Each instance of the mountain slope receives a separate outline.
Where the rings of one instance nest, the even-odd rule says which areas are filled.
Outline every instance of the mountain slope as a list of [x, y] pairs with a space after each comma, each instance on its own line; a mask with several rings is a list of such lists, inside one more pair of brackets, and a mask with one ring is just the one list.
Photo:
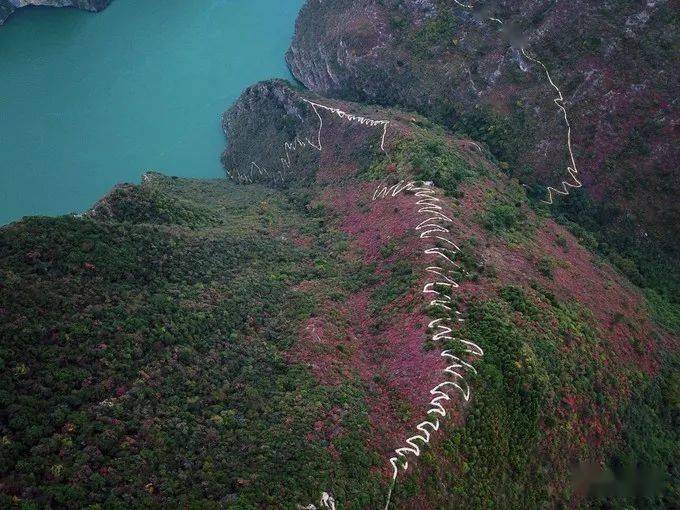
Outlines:
[[[476, 142], [452, 139], [420, 117], [330, 100], [307, 92], [297, 92], [280, 81], [253, 85], [224, 117], [228, 135], [239, 133], [248, 143], [232, 142], [224, 160], [243, 164], [228, 167], [231, 174], [281, 187], [281, 179], [270, 177], [280, 170], [287, 184], [315, 181], [323, 187], [321, 203], [336, 214], [359, 259], [375, 264], [374, 272], [387, 280], [376, 289], [366, 289], [350, 301], [350, 335], [343, 348], [366, 382], [386, 383], [385, 394], [377, 388], [369, 415], [379, 451], [401, 446], [425, 417], [431, 389], [442, 383], [449, 360], [440, 353], [461, 346], [443, 337], [437, 324], [427, 329], [433, 319], [466, 317], [457, 337], [471, 341], [486, 352], [465, 375], [465, 385], [473, 379], [470, 413], [464, 421], [465, 401], [457, 402], [443, 421], [445, 444], [416, 462], [418, 474], [396, 488], [397, 507], [411, 508], [539, 506], [600, 490], [613, 497], [604, 472], [599, 466], [615, 450], [610, 446], [626, 426], [620, 418], [631, 396], [641, 390], [634, 381], [641, 373], [646, 381], [669, 377], [667, 352], [677, 352], [677, 338], [656, 331], [641, 293], [539, 210], [534, 212], [523, 188], [507, 179], [483, 157]], [[327, 359], [328, 342], [321, 333], [304, 338], [315, 355], [305, 354], [324, 381], [331, 365], [341, 372], [347, 361]], [[451, 220], [446, 233], [423, 239], [422, 212], [436, 214], [430, 203]], [[432, 263], [447, 266], [441, 254], [450, 256], [456, 288], [442, 286], [441, 273], [432, 287]], [[411, 180], [429, 187], [438, 201], [414, 204], [419, 198], [403, 186]], [[655, 493], [657, 504], [677, 490], [677, 471], [661, 475], [646, 460], [644, 469], [668, 481], [666, 497]], [[259, 124], [266, 118], [287, 127], [274, 138]], [[374, 200], [381, 183], [397, 185], [383, 199]], [[258, 152], [258, 132], [273, 142], [265, 153]], [[669, 460], [673, 450], [672, 440], [656, 453]], [[435, 295], [452, 310], [428, 306]], [[309, 327], [325, 332], [323, 319], [316, 319]], [[395, 397], [410, 410], [400, 417]], [[623, 497], [635, 500], [641, 495], [633, 492]], [[667, 416], [666, 427], [675, 419]]]
[[[0, 500], [3, 506], [70, 508], [88, 507], [295, 508], [334, 498], [338, 509], [383, 508], [391, 489], [391, 508], [509, 508], [613, 501], [661, 507], [677, 495], [677, 338], [655, 324], [643, 294], [571, 233], [530, 202], [523, 187], [503, 175], [474, 141], [454, 138], [422, 117], [323, 98], [276, 80], [252, 86], [223, 118], [230, 142], [223, 158], [234, 181], [195, 181], [147, 174], [140, 186], [118, 186], [83, 218], [31, 218], [0, 230], [0, 325], [2, 374], [0, 388]], [[650, 495], [625, 482], [635, 468], [661, 483]], [[420, 456], [404, 449], [426, 428], [429, 441], [415, 440]]]
[[[0, 245], [3, 273], [0, 310], [2, 319], [2, 460], [0, 484], [4, 508], [12, 501], [23, 507], [81, 508], [91, 504], [125, 508], [181, 506], [216, 508], [225, 504], [243, 508], [297, 499], [310, 492], [311, 478], [318, 473], [333, 474], [333, 457], [321, 445], [305, 441], [317, 418], [328, 415], [342, 403], [337, 419], [355, 456], [361, 454], [362, 390], [352, 379], [333, 386], [319, 386], [305, 366], [286, 357], [287, 350], [296, 342], [301, 324], [316, 309], [316, 299], [303, 285], [309, 279], [342, 295], [352, 264], [342, 262], [333, 246], [341, 241], [314, 211], [307, 211], [305, 193], [284, 195], [261, 188], [240, 188], [223, 181], [210, 182], [175, 180], [150, 173], [142, 185], [117, 188], [85, 218], [32, 219], [3, 229]], [[363, 471], [364, 485], [371, 483], [370, 474]]]
[[[678, 89], [678, 4], [673, 1], [501, 1], [459, 2], [447, 0], [325, 1], [309, 0], [301, 12], [287, 60], [295, 77], [312, 90], [325, 95], [411, 109], [482, 142], [511, 174], [530, 186], [534, 198], [558, 202], [553, 211], [587, 227], [599, 237], [603, 252], [616, 253], [620, 267], [639, 283], [663, 291], [671, 300], [678, 296], [680, 278], [675, 262], [680, 252], [678, 236], [668, 235], [675, 230], [680, 215], [675, 198], [680, 185], [678, 173], [678, 109], [675, 94]], [[561, 105], [566, 106], [574, 160], [567, 145], [568, 131]], [[576, 196], [567, 199], [559, 194], [566, 191]]]

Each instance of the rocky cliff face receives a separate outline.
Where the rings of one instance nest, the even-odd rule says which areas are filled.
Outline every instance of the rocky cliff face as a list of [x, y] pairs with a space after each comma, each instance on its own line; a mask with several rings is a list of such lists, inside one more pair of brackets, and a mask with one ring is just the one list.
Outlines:
[[[230, 110], [223, 115], [223, 128], [229, 143], [221, 159], [230, 177], [241, 183], [260, 182], [282, 187], [294, 182], [307, 183], [313, 181], [320, 167], [332, 161], [338, 166], [345, 164], [352, 165], [362, 158], [359, 154], [371, 154], [382, 152], [389, 141], [386, 136], [389, 122], [381, 117], [381, 112], [374, 108], [325, 98], [308, 91], [299, 90], [281, 79], [257, 84], [248, 88]], [[399, 129], [399, 121], [392, 121], [392, 131], [396, 133]]]
[[[659, 249], [677, 253], [680, 246], [677, 236], [668, 236], [680, 218], [680, 204], [675, 198], [680, 190], [678, 128], [680, 117], [676, 95], [678, 88], [678, 4], [670, 1], [498, 1], [494, 2], [333, 0], [329, 1], [309, 0], [300, 15], [287, 60], [294, 76], [313, 91], [333, 96], [407, 107], [484, 142], [507, 169], [533, 188], [537, 198], [546, 198], [546, 186], [573, 192], [580, 182], [597, 209], [599, 228], [620, 234], [620, 245], [637, 244], [641, 250]], [[554, 101], [562, 94], [567, 111], [578, 174], [567, 171], [572, 164], [566, 141], [568, 135], [563, 114]], [[581, 208], [575, 217], [587, 215]], [[581, 192], [576, 201], [582, 205]]]
[[238, 182], [267, 182], [281, 185], [292, 180], [307, 180], [318, 165], [319, 152], [313, 148], [318, 142], [318, 131], [320, 123], [310, 104], [305, 102], [305, 97], [283, 81], [260, 83], [249, 87], [232, 107], [223, 117], [223, 129], [229, 141], [228, 147], [222, 156], [222, 161], [230, 177]]
[[72, 7], [95, 12], [101, 11], [109, 5], [112, 0], [0, 0], [0, 25], [17, 9], [28, 6]]

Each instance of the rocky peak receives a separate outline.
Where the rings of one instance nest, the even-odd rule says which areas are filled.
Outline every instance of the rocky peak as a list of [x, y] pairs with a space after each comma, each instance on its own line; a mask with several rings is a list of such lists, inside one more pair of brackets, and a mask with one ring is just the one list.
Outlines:
[[332, 160], [338, 164], [355, 161], [360, 152], [371, 153], [381, 150], [386, 142], [385, 137], [389, 123], [384, 114], [364, 106], [323, 98], [307, 91], [300, 91], [281, 79], [258, 83], [248, 88], [231, 108], [223, 115], [223, 128], [229, 144], [221, 158], [229, 176], [237, 182], [248, 183], [258, 182], [280, 187], [296, 182], [306, 182], [315, 176], [323, 158]]

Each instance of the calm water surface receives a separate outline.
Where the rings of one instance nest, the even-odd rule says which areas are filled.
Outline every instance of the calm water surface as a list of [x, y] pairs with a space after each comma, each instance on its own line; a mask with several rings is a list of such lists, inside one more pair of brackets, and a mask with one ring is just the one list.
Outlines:
[[220, 127], [220, 116], [250, 83], [273, 77], [290, 77], [282, 57], [292, 37], [295, 17], [304, 0], [115, 0], [107, 10], [97, 14], [68, 9], [34, 8], [17, 12], [0, 31], [0, 225], [27, 215], [52, 215], [84, 211], [118, 182], [139, 182], [140, 175], [148, 170], [189, 177], [215, 177], [223, 175], [218, 158], [226, 143]]

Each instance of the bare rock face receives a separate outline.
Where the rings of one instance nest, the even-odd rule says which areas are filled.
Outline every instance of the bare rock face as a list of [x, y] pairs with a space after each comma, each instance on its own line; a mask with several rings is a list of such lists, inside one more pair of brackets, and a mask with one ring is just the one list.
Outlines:
[[222, 161], [230, 177], [237, 182], [263, 182], [282, 185], [293, 177], [297, 179], [306, 177], [300, 173], [292, 174], [292, 169], [303, 167], [309, 172], [318, 165], [319, 152], [309, 145], [316, 137], [315, 131], [318, 120], [299, 93], [284, 82], [276, 81], [258, 83], [246, 89], [239, 99], [223, 116], [223, 129], [228, 139], [228, 146], [222, 156]]
[[[329, 96], [411, 109], [484, 142], [508, 169], [539, 194], [549, 186], [560, 188], [562, 181], [568, 180], [569, 153], [566, 149], [567, 131], [562, 112], [555, 103], [561, 93], [568, 111], [579, 178], [588, 196], [622, 231], [627, 229], [636, 240], [653, 238], [667, 249], [680, 250], [680, 239], [667, 234], [680, 222], [680, 177], [677, 166], [680, 155], [677, 127], [680, 121], [676, 92], [680, 87], [677, 48], [679, 34], [677, 4], [666, 0], [626, 2], [577, 0], [550, 2], [542, 0], [457, 2], [449, 0], [308, 0], [297, 21], [295, 37], [286, 58], [293, 75], [311, 90]], [[560, 89], [553, 88], [545, 71]]]
[[338, 166], [345, 164], [351, 166], [364, 155], [369, 155], [381, 150], [387, 125], [369, 108], [320, 97], [315, 94], [297, 89], [284, 80], [273, 80], [256, 84], [246, 89], [239, 99], [223, 116], [223, 129], [227, 137], [228, 145], [222, 156], [222, 162], [229, 176], [237, 182], [246, 183], [256, 182], [282, 188], [293, 182], [305, 182], [314, 179], [323, 159], [332, 161]]
[[112, 0], [0, 0], [0, 25], [17, 9], [28, 6], [42, 6], [65, 7], [73, 7], [94, 12], [101, 11], [110, 4]]

